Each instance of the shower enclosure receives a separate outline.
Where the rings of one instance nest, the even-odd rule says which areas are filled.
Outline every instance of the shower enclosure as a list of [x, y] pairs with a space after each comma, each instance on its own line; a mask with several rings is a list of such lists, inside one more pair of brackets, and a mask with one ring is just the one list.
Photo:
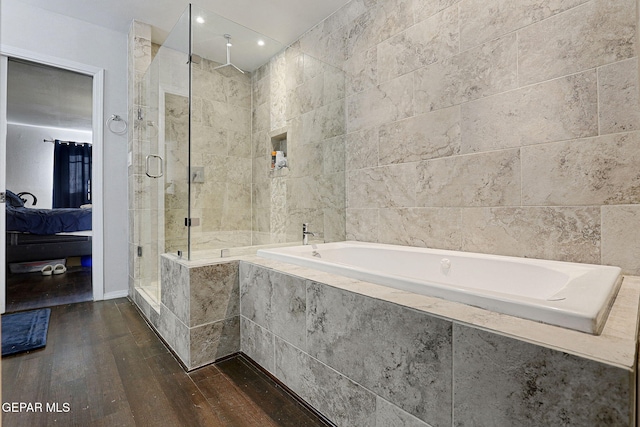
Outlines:
[[[132, 180], [135, 196], [133, 212], [134, 287], [158, 308], [161, 301], [159, 258], [164, 253], [177, 254], [186, 260], [220, 257], [232, 248], [279, 244], [301, 244], [301, 223], [308, 223], [319, 241], [345, 240], [345, 78], [341, 70], [314, 58], [295, 45], [286, 48], [275, 41], [208, 11], [189, 5], [161, 47], [153, 44], [151, 65], [134, 89], [136, 107], [132, 150], [139, 170]], [[274, 164], [274, 153], [278, 153], [278, 164]]]

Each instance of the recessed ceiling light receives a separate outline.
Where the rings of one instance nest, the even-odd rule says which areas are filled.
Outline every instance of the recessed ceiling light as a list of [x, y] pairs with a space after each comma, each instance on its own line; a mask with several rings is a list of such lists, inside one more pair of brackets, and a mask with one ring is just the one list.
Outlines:
[[203, 24], [205, 21], [203, 17], [199, 16], [197, 18], [196, 16], [196, 21], [201, 24]]
[[260, 46], [264, 46], [265, 44], [264, 40], [260, 40], [262, 39], [258, 40], [257, 44]]

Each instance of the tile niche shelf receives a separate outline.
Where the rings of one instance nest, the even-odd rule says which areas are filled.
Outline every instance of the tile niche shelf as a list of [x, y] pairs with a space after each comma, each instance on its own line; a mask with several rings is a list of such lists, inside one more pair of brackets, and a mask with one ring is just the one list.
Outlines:
[[268, 164], [270, 165], [269, 169], [271, 178], [281, 177], [289, 175], [289, 164], [290, 158], [288, 157], [287, 144], [287, 127], [283, 127], [273, 131], [269, 134], [271, 142], [269, 156], [271, 159], [272, 152], [281, 151], [285, 154], [285, 157], [287, 161], [287, 166], [282, 168], [277, 168], [271, 167], [271, 162]]

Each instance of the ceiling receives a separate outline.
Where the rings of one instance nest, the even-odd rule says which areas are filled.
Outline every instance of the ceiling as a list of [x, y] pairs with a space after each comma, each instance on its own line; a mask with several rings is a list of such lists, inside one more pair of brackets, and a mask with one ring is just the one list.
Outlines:
[[92, 77], [52, 67], [20, 60], [10, 59], [8, 64], [7, 85], [7, 123], [24, 124], [35, 126], [72, 129], [88, 131], [92, 131], [92, 92], [93, 88]]
[[[193, 5], [215, 13], [277, 41], [286, 46], [290, 44], [305, 32], [346, 4], [350, 0], [193, 0]], [[188, 0], [23, 0], [24, 2], [50, 11], [69, 16], [127, 34], [131, 21], [135, 19], [154, 26], [153, 42], [162, 43], [189, 4]]]
[[[227, 49], [224, 34], [231, 34], [233, 45], [230, 52], [232, 64], [250, 71], [265, 63], [269, 58], [351, 0], [193, 0], [193, 19], [202, 15], [207, 23], [193, 29], [194, 36], [193, 53], [222, 63], [226, 62]], [[70, 72], [47, 67], [14, 62], [9, 66], [8, 121], [41, 126], [71, 128], [81, 130], [91, 130], [91, 78]], [[152, 42], [163, 44], [171, 32], [171, 37], [166, 43], [184, 44], [185, 31], [170, 32], [174, 26], [184, 24], [183, 14], [189, 4], [187, 0], [21, 0], [28, 4], [127, 34], [133, 19], [152, 25]], [[267, 43], [258, 49], [255, 41], [259, 38]]]

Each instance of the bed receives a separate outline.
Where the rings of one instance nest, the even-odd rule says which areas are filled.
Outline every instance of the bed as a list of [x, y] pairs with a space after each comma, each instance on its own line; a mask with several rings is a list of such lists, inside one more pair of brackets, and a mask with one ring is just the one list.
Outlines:
[[91, 209], [35, 209], [24, 206], [24, 200], [7, 190], [6, 217], [7, 243], [7, 262], [22, 262], [90, 255], [92, 247], [92, 238]]

